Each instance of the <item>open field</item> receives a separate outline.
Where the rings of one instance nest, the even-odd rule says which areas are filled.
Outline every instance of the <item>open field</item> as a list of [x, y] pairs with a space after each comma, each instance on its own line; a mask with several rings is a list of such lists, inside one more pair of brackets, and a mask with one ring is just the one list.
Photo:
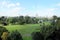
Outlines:
[[21, 34], [24, 40], [32, 40], [31, 35], [31, 33], [35, 31], [39, 31], [40, 28], [40, 24], [27, 24], [23, 25], [12, 25], [4, 26], [11, 32], [15, 30], [18, 30]]

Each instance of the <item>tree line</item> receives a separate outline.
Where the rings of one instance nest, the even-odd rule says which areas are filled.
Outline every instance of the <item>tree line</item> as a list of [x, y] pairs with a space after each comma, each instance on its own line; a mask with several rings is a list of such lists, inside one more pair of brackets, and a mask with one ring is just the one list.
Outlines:
[[37, 24], [39, 20], [39, 18], [27, 16], [23, 16], [13, 17], [9, 17], [4, 16], [0, 17], [0, 24], [5, 24], [3, 23], [10, 24], [22, 24], [20, 25], [25, 24]]

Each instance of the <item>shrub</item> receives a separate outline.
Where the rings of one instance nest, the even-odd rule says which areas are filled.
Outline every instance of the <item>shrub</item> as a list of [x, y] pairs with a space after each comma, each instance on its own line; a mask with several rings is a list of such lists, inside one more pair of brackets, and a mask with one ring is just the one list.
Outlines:
[[2, 36], [4, 32], [8, 32], [8, 31], [5, 27], [1, 26], [0, 27], [0, 40], [2, 40], [1, 37]]
[[33, 32], [32, 35], [32, 39], [35, 40], [44, 40], [44, 39], [43, 35], [39, 32]]
[[23, 21], [18, 23], [21, 25], [24, 25], [26, 23]]
[[54, 32], [49, 35], [46, 39], [47, 40], [51, 39], [52, 40], [60, 40], [60, 30], [55, 30]]
[[9, 35], [7, 40], [23, 40], [21, 35], [18, 31], [14, 31]]
[[7, 40], [8, 34], [8, 32], [3, 32], [2, 37], [1, 35], [2, 40]]
[[9, 24], [6, 22], [1, 23], [5, 26], [7, 26]]
[[1, 36], [0, 39], [1, 40], [2, 40]]
[[7, 32], [8, 31], [5, 27], [1, 26], [0, 27], [0, 38], [1, 36], [3, 33], [3, 32]]

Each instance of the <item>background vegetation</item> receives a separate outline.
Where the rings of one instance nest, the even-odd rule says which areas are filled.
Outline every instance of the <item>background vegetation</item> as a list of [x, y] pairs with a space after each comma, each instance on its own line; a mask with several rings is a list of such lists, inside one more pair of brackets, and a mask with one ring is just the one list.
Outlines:
[[[46, 17], [38, 18], [38, 17], [30, 17], [30, 16], [19, 16], [19, 17], [5, 17], [5, 16], [0, 17], [0, 25], [1, 27], [0, 27], [1, 28], [0, 31], [2, 31], [0, 32], [0, 37], [2, 40], [60, 40], [58, 36], [60, 35], [59, 31], [60, 32], [59, 30], [60, 30], [60, 18], [56, 16], [53, 16], [52, 18], [45, 18]], [[53, 35], [52, 37], [51, 35]], [[56, 35], [53, 34], [56, 34]], [[56, 35], [58, 35], [56, 36]], [[59, 35], [58, 34], [59, 34]], [[56, 39], [55, 39], [56, 38]]]

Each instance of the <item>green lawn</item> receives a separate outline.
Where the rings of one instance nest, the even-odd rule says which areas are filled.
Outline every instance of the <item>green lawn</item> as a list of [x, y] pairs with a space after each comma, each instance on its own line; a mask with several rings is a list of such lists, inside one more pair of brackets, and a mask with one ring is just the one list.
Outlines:
[[27, 24], [23, 25], [12, 25], [4, 26], [11, 32], [15, 30], [18, 30], [21, 34], [24, 40], [32, 40], [31, 35], [31, 33], [35, 31], [39, 31], [40, 28], [40, 24]]

